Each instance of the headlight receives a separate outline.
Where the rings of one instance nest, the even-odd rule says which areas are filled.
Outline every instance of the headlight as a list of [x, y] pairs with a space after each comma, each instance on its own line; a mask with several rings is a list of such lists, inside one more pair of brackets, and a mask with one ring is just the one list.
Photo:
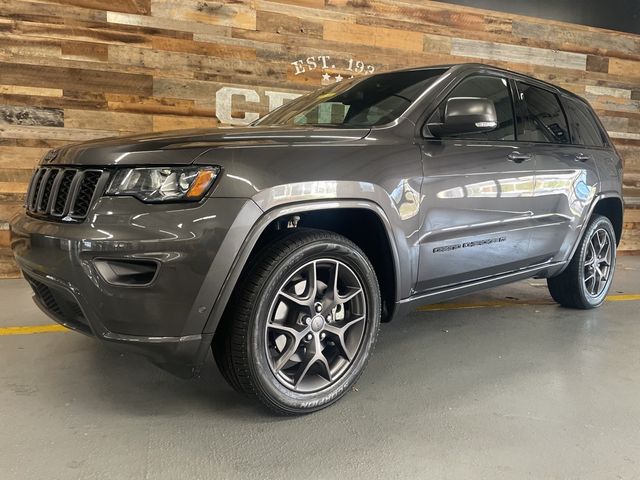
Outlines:
[[117, 170], [106, 191], [106, 195], [133, 196], [145, 202], [158, 202], [183, 200], [194, 201], [201, 199], [220, 173], [220, 168], [215, 166], [205, 167], [168, 167], [136, 168]]

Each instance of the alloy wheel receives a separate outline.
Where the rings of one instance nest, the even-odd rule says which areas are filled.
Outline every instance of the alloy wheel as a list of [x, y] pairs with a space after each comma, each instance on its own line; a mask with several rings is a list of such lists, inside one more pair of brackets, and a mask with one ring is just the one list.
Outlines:
[[589, 239], [587, 247], [583, 266], [584, 270], [584, 286], [585, 290], [590, 296], [597, 297], [604, 291], [607, 286], [611, 273], [613, 251], [612, 246], [612, 240], [609, 234], [605, 229], [599, 228], [594, 231]]
[[280, 383], [292, 391], [303, 393], [310, 393], [325, 389], [339, 380], [349, 369], [358, 355], [367, 325], [367, 310], [366, 297], [360, 280], [351, 268], [341, 261], [333, 259], [318, 259], [307, 262], [299, 268], [282, 284], [271, 305], [264, 333], [270, 368]]

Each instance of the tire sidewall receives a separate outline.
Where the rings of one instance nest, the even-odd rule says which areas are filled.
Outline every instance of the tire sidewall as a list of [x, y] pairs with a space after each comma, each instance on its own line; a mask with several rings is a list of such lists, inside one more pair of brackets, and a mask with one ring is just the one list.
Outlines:
[[[605, 217], [597, 216], [589, 225], [581, 243], [579, 253], [579, 262], [577, 274], [578, 274], [579, 293], [583, 301], [591, 307], [597, 307], [603, 303], [610, 288], [612, 283], [616, 265], [616, 237], [612, 226], [609, 220]], [[591, 295], [586, 291], [586, 287], [584, 281], [584, 264], [591, 237], [596, 230], [603, 229], [607, 232], [612, 251], [610, 271], [606, 286], [599, 295], [595, 296]]]
[[[251, 322], [248, 338], [249, 363], [256, 387], [271, 401], [293, 413], [310, 412], [321, 408], [335, 401], [345, 394], [357, 380], [366, 365], [377, 336], [380, 316], [380, 295], [374, 269], [364, 255], [357, 247], [333, 239], [329, 241], [320, 240], [311, 242], [295, 250], [285, 257], [273, 270], [264, 283], [251, 313]], [[358, 277], [363, 287], [367, 309], [367, 317], [362, 342], [353, 363], [337, 382], [322, 391], [310, 393], [298, 393], [289, 389], [278, 380], [269, 365], [264, 336], [273, 299], [284, 282], [300, 267], [311, 260], [324, 258], [335, 259], [346, 264]]]

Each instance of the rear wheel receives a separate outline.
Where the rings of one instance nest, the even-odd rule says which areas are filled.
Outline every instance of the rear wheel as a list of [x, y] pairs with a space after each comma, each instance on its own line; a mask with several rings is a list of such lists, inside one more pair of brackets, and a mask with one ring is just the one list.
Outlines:
[[616, 257], [616, 247], [615, 234], [611, 223], [608, 218], [600, 215], [594, 215], [590, 222], [578, 248], [566, 269], [559, 275], [548, 279], [547, 281], [550, 292], [555, 301], [566, 307], [582, 309], [588, 309], [598, 307], [603, 303], [610, 288], [615, 269]]
[[364, 369], [376, 339], [380, 320], [380, 293], [374, 270], [364, 253], [348, 239], [330, 232], [303, 229], [287, 232], [286, 236], [264, 248], [248, 268], [236, 290], [214, 343], [214, 356], [225, 378], [236, 389], [259, 400], [273, 410], [282, 414], [308, 413], [325, 407], [336, 401], [350, 389]]

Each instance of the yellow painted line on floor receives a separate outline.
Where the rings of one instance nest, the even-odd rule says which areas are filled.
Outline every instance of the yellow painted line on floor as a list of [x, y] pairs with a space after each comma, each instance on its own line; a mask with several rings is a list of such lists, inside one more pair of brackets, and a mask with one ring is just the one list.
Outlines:
[[640, 294], [622, 294], [618, 295], [611, 295], [607, 296], [606, 300], [609, 301], [629, 301], [640, 300]]
[[464, 304], [466, 303], [447, 303], [433, 304], [420, 307], [416, 310], [421, 311], [435, 311], [452, 310], [467, 309], [488, 308], [492, 308], [508, 306], [520, 306], [543, 305], [552, 305], [556, 303], [549, 300], [525, 300], [521, 301], [515, 300], [511, 301], [507, 300], [497, 300], [495, 301], [472, 303]]
[[[498, 300], [485, 302], [469, 303], [442, 303], [423, 306], [418, 308], [417, 311], [434, 311], [453, 310], [466, 309], [491, 308], [509, 306], [532, 306], [555, 305], [555, 301], [542, 299], [525, 300]], [[606, 301], [636, 301], [640, 300], [640, 294], [620, 294], [618, 295], [611, 295], [607, 296]]]
[[24, 326], [0, 327], [0, 336], [17, 335], [24, 335], [42, 333], [61, 332], [65, 332], [69, 330], [61, 325], [53, 324], [55, 325]]
[[[555, 305], [554, 301], [541, 299], [537, 300], [500, 300], [484, 302], [470, 303], [443, 303], [423, 306], [418, 308], [417, 311], [437, 311], [466, 309], [491, 308], [509, 306], [525, 306], [548, 305]], [[65, 332], [70, 331], [61, 325], [54, 324], [52, 325], [26, 326], [20, 326], [0, 327], [0, 336], [21, 335], [25, 335], [42, 333]], [[620, 294], [618, 295], [609, 295], [606, 301], [640, 301], [640, 294]]]

